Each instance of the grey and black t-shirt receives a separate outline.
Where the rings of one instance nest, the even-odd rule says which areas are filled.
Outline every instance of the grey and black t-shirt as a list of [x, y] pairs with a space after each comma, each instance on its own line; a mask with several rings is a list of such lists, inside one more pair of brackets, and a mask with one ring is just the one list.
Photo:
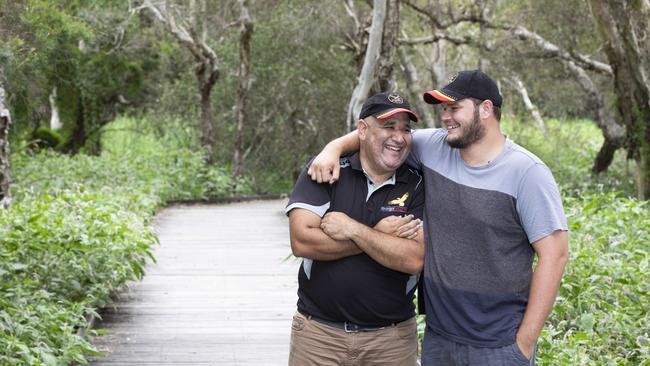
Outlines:
[[558, 230], [568, 230], [559, 193], [552, 174], [545, 164], [533, 154], [508, 139], [501, 154], [488, 164], [478, 167], [469, 166], [462, 160], [458, 149], [451, 148], [446, 142], [447, 131], [442, 129], [415, 130], [413, 137], [413, 146], [408, 163], [423, 171], [426, 197], [425, 222], [426, 251], [424, 272], [425, 300], [428, 327], [433, 331], [460, 343], [484, 347], [499, 347], [513, 343], [527, 305], [532, 273], [533, 249], [531, 244]]

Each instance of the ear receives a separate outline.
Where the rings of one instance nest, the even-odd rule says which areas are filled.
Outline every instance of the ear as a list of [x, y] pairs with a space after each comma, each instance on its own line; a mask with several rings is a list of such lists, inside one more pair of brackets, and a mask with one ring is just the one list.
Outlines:
[[486, 119], [490, 117], [493, 113], [493, 104], [491, 100], [487, 99], [482, 102], [479, 106], [480, 110], [479, 109], [480, 118], [482, 119]]
[[368, 130], [369, 127], [368, 122], [367, 122], [363, 119], [359, 119], [358, 123], [357, 124], [357, 128], [360, 140], [365, 140]]

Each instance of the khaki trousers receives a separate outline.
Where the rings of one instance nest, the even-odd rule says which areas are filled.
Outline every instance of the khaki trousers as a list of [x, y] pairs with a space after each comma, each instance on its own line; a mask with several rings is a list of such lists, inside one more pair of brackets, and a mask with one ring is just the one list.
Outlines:
[[363, 366], [367, 365], [378, 366], [417, 366], [418, 343], [415, 317], [395, 325], [374, 331], [350, 333], [325, 325], [296, 312], [293, 318], [289, 359], [288, 366]]

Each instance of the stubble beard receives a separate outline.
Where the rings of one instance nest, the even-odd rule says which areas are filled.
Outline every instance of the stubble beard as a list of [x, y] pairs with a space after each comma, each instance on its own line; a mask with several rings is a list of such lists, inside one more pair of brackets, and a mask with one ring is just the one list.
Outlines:
[[464, 134], [463, 134], [454, 140], [450, 140], [448, 136], [446, 140], [449, 146], [453, 148], [465, 148], [476, 142], [485, 136], [485, 130], [484, 126], [480, 123], [479, 112], [478, 108], [475, 108], [473, 121], [467, 128]]

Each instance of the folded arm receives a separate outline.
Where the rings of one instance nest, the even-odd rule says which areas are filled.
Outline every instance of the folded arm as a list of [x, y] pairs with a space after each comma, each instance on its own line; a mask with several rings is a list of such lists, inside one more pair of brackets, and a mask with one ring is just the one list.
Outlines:
[[[330, 212], [323, 218], [321, 226], [326, 234], [337, 240], [351, 240], [362, 250], [376, 261], [386, 267], [398, 271], [411, 274], [421, 273], [424, 259], [424, 236], [422, 227], [419, 225], [414, 239], [408, 239], [387, 234], [369, 227], [340, 212]], [[404, 219], [410, 221], [413, 217]]]
[[363, 251], [351, 240], [334, 240], [321, 230], [321, 218], [316, 214], [308, 210], [300, 208], [294, 208], [289, 212], [290, 232], [290, 239], [292, 252], [295, 256], [305, 258], [316, 260], [334, 260], [353, 255], [359, 254]]

